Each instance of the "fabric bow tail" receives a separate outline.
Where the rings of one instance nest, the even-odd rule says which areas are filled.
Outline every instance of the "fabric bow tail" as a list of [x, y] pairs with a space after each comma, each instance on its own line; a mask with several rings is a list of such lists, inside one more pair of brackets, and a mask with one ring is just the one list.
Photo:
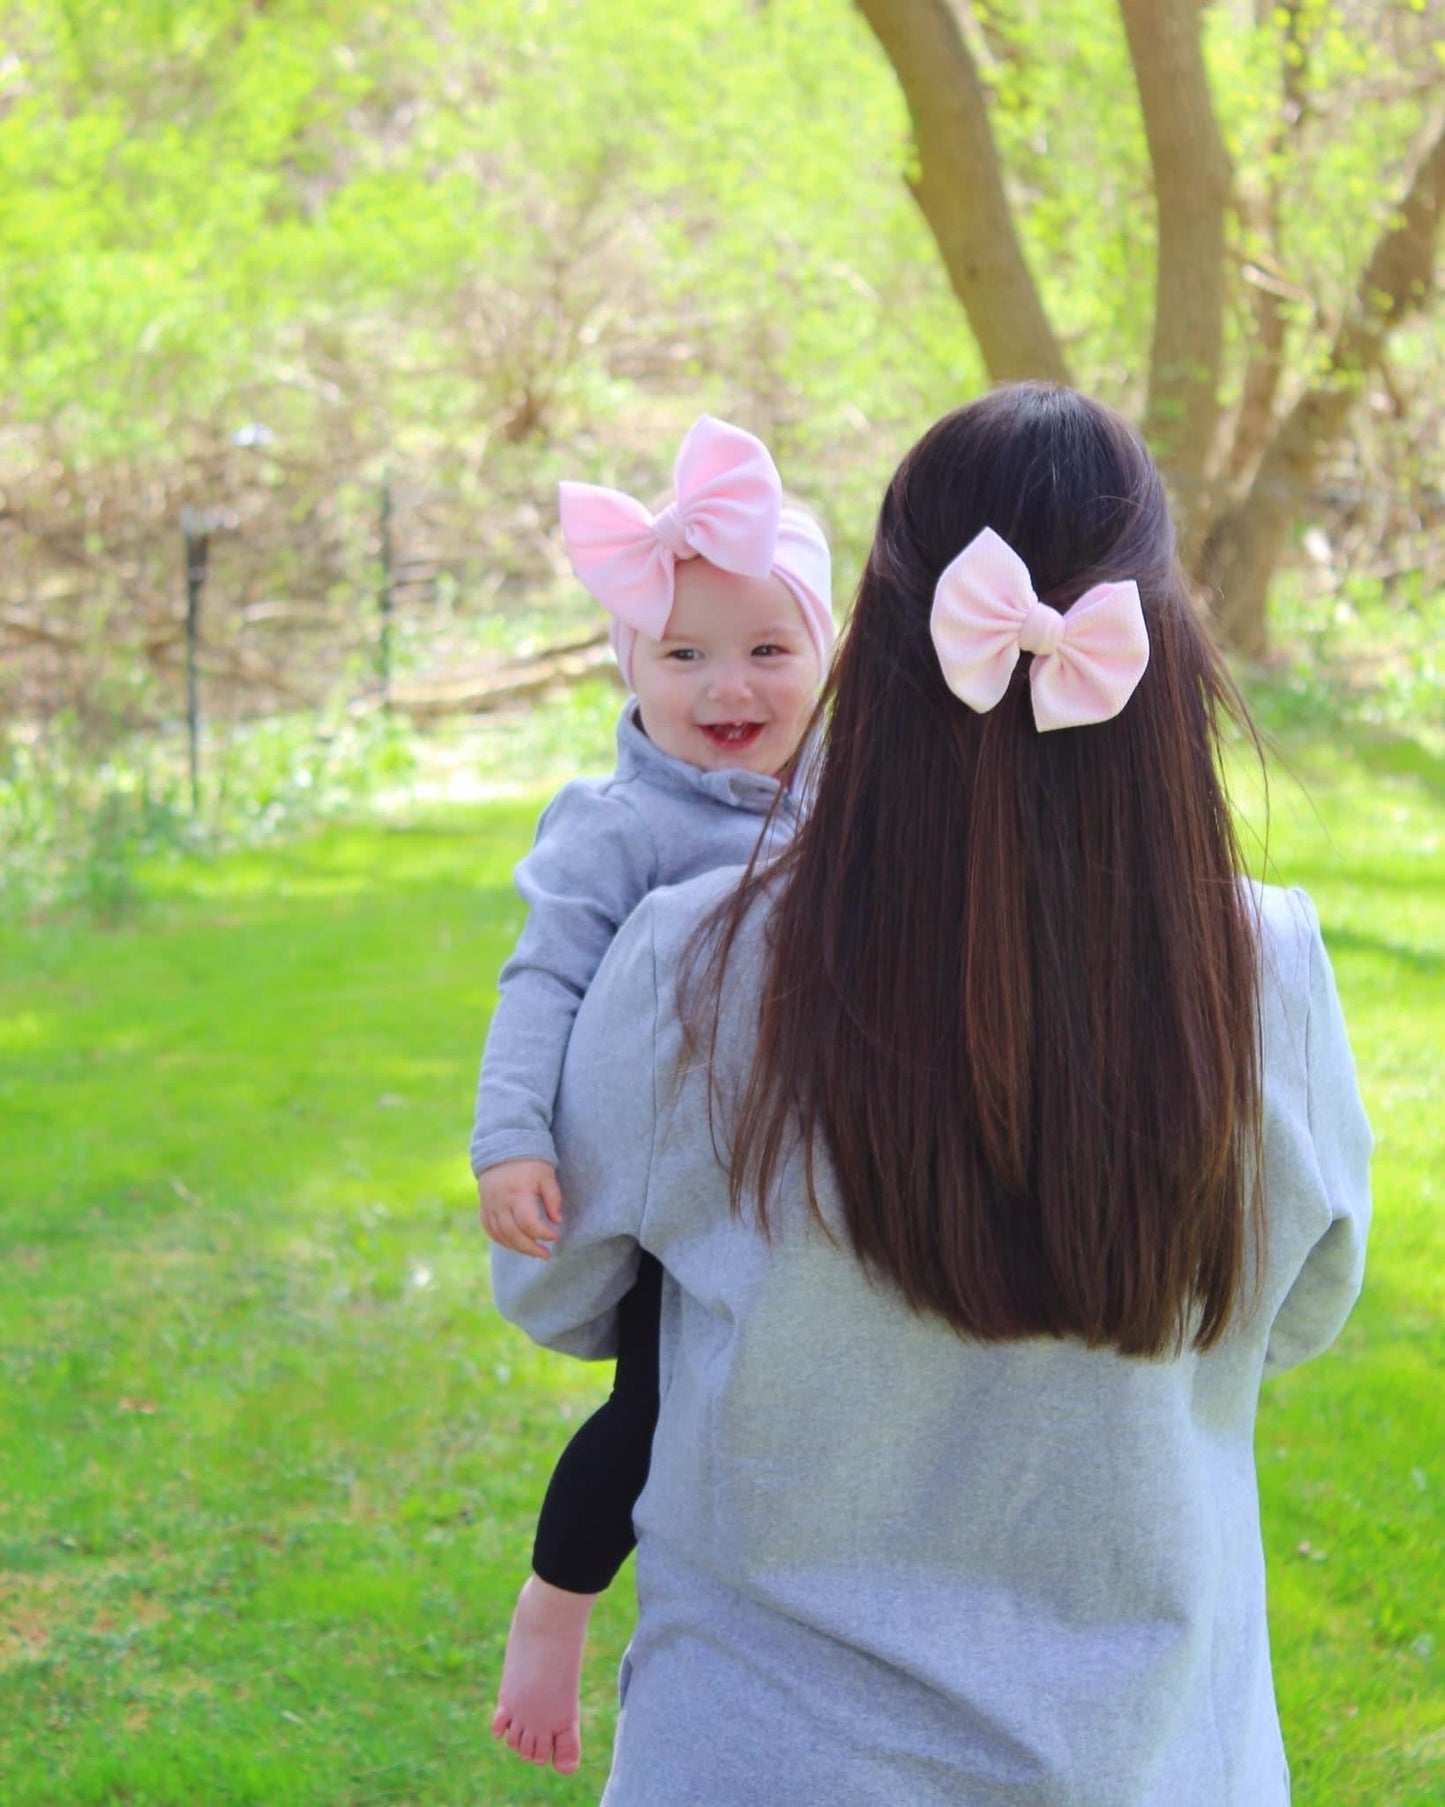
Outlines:
[[1063, 614], [1038, 600], [1025, 563], [994, 530], [985, 527], [950, 564], [938, 579], [930, 621], [931, 634], [947, 687], [973, 710], [987, 713], [1003, 698], [1022, 651], [1034, 654], [1029, 680], [1034, 717], [1039, 732], [1103, 722], [1120, 713], [1148, 664], [1149, 642], [1137, 585], [1131, 580], [1094, 585]]
[[1039, 731], [1101, 723], [1118, 715], [1133, 694], [1149, 662], [1149, 641], [1137, 586], [1133, 580], [1098, 584], [1084, 593], [1061, 618], [1064, 627], [1055, 649], [1044, 657], [1036, 655], [1029, 675], [1035, 723]]

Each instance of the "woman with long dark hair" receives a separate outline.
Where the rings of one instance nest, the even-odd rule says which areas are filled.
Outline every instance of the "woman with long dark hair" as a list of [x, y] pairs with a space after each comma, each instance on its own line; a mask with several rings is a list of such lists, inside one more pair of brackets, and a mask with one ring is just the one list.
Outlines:
[[618, 1807], [828, 1803], [857, 1807], [1282, 1807], [1290, 1792], [1271, 1686], [1252, 1434], [1260, 1378], [1326, 1347], [1357, 1296], [1367, 1227], [1369, 1138], [1328, 962], [1307, 898], [1245, 882], [1218, 765], [1223, 724], [1247, 718], [1188, 598], [1159, 475], [1129, 427], [1070, 390], [1018, 384], [944, 418], [908, 453], [888, 489], [851, 623], [824, 695], [826, 748], [812, 813], [776, 863], [653, 894], [618, 936], [576, 1019], [555, 1120], [572, 1220], [548, 1264], [495, 1253], [497, 1302], [537, 1340], [588, 1358], [612, 1353], [616, 1310], [645, 1247], [665, 1268], [660, 1412], [650, 1477], [637, 1509], [639, 1607], [607, 1800]]

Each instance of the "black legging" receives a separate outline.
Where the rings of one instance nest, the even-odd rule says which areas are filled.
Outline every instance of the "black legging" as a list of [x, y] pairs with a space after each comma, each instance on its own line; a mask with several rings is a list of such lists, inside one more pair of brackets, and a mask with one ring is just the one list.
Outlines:
[[618, 1353], [612, 1391], [607, 1401], [575, 1432], [554, 1469], [542, 1506], [534, 1544], [533, 1569], [540, 1578], [554, 1586], [574, 1593], [595, 1594], [607, 1589], [635, 1545], [632, 1517], [634, 1505], [646, 1482], [659, 1406], [659, 1331], [662, 1268], [656, 1259], [644, 1252], [635, 1284], [618, 1306]]

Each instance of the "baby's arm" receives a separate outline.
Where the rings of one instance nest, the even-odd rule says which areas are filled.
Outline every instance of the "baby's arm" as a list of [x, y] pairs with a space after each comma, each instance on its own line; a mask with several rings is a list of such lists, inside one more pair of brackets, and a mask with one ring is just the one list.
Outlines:
[[525, 1255], [547, 1258], [550, 1244], [559, 1236], [562, 1217], [562, 1197], [552, 1164], [543, 1161], [514, 1160], [488, 1168], [477, 1176], [481, 1221], [486, 1234], [495, 1243]]
[[530, 912], [514, 953], [504, 967], [483, 1062], [471, 1149], [483, 1224], [492, 1239], [523, 1254], [542, 1255], [558, 1233], [563, 1203], [556, 1182], [551, 1120], [563, 1059], [578, 1007], [620, 925], [658, 880], [651, 832], [638, 812], [614, 791], [583, 783], [566, 786], [542, 816], [533, 850], [517, 869], [516, 882]]
[[658, 971], [654, 947], [652, 905], [639, 910], [616, 939], [582, 1007], [567, 1058], [557, 1108], [569, 1194], [576, 1207], [566, 1235], [546, 1262], [526, 1260], [499, 1246], [492, 1249], [493, 1294], [498, 1310], [540, 1344], [590, 1360], [613, 1358], [618, 1352], [617, 1308], [638, 1277], [656, 1130]]

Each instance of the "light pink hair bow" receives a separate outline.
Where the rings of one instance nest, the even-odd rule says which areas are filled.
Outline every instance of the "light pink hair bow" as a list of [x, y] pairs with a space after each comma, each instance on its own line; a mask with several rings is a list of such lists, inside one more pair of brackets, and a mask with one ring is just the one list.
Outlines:
[[618, 623], [656, 639], [662, 638], [673, 606], [675, 562], [701, 556], [720, 568], [741, 576], [765, 578], [773, 568], [782, 504], [781, 481], [770, 453], [754, 435], [704, 415], [690, 429], [678, 453], [674, 473], [674, 501], [656, 515], [622, 491], [564, 480], [559, 486], [559, 508], [564, 545], [579, 580]]
[[974, 711], [988, 712], [1003, 698], [1021, 652], [1033, 653], [1030, 684], [1035, 725], [1040, 732], [1107, 721], [1119, 713], [1137, 686], [1149, 662], [1149, 640], [1135, 581], [1101, 583], [1087, 590], [1064, 614], [1037, 600], [1026, 565], [997, 533], [985, 527], [943, 571], [936, 586], [929, 628], [948, 688]]

